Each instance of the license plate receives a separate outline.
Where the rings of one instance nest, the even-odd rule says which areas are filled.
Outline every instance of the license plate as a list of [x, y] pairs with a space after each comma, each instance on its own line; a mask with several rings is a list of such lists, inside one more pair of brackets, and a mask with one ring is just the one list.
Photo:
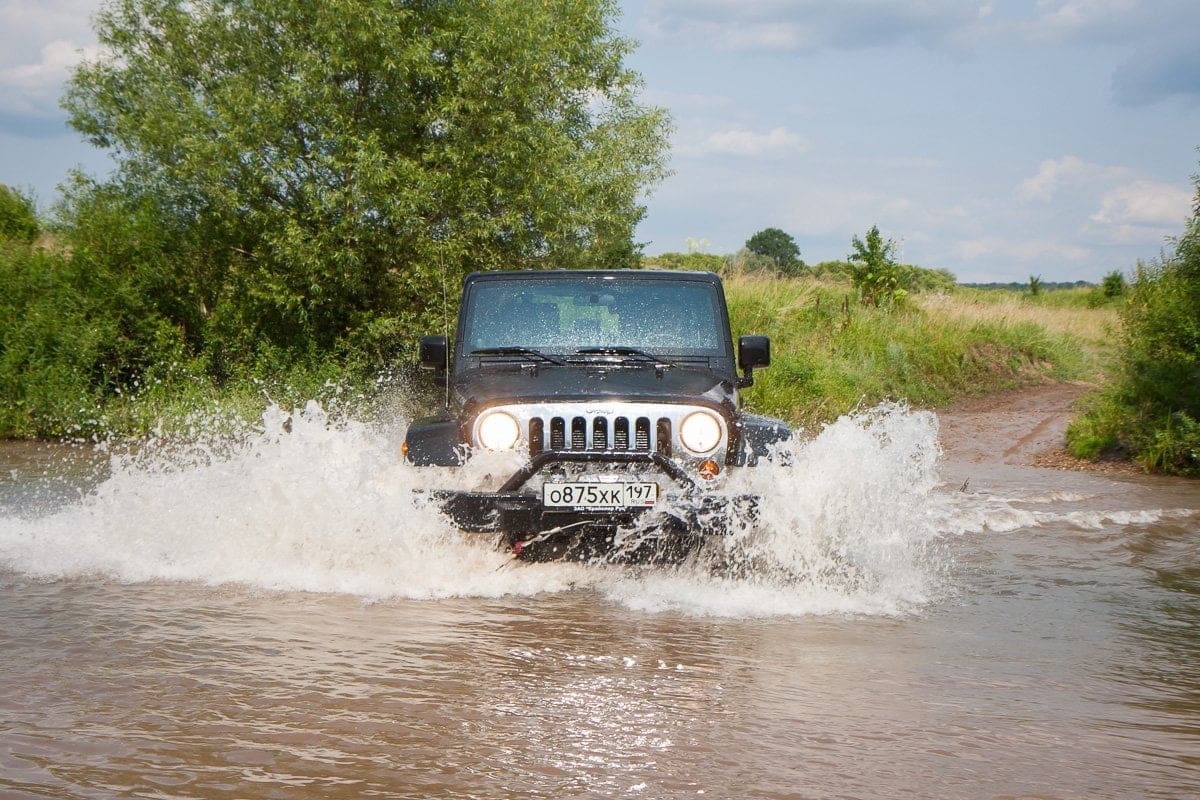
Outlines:
[[654, 482], [595, 483], [591, 482], [561, 482], [543, 484], [543, 505], [547, 508], [568, 508], [578, 510], [617, 510], [650, 507], [657, 502], [658, 485]]

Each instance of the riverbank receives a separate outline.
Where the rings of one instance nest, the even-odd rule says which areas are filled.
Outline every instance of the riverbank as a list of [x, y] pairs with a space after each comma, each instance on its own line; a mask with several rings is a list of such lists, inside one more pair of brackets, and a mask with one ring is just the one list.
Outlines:
[[968, 399], [938, 411], [941, 442], [947, 459], [962, 463], [1031, 466], [1064, 470], [1120, 474], [1140, 474], [1142, 470], [1128, 461], [1090, 461], [1073, 457], [1066, 451], [1065, 434], [1078, 400], [1095, 387], [1087, 382], [1075, 381], [1036, 385]]
[[915, 295], [887, 309], [859, 304], [849, 284], [809, 279], [777, 279], [740, 276], [725, 281], [735, 336], [754, 332], [772, 337], [773, 365], [755, 375], [756, 385], [743, 395], [751, 409], [811, 429], [858, 408], [889, 400], [905, 400], [917, 407], [948, 408], [968, 400], [1047, 383], [1102, 382], [1118, 336], [1119, 319], [1113, 306], [1089, 307], [1086, 292], [1063, 291], [1032, 298], [1015, 292], [960, 289], [948, 294]]

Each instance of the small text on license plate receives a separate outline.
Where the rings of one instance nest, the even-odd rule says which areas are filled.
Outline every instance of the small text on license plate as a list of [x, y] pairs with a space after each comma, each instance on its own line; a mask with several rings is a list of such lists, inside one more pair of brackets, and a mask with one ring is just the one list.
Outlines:
[[565, 482], [543, 484], [543, 506], [549, 508], [595, 509], [604, 510], [649, 507], [657, 503], [658, 485], [652, 482], [599, 483], [579, 482]]

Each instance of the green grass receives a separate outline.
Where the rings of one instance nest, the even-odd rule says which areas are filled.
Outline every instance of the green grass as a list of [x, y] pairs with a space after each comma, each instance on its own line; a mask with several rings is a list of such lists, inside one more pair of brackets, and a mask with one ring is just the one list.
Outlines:
[[773, 364], [756, 374], [756, 385], [745, 394], [749, 408], [807, 426], [829, 421], [859, 405], [900, 398], [921, 407], [941, 407], [969, 395], [986, 393], [1043, 381], [1094, 378], [1105, 361], [1115, 316], [1105, 309], [1094, 309], [1050, 299], [1052, 292], [1032, 303], [1013, 292], [969, 292], [912, 297], [892, 309], [876, 309], [856, 303], [851, 287], [808, 279], [790, 280], [739, 278], [725, 282], [735, 335], [760, 333], [772, 338]]

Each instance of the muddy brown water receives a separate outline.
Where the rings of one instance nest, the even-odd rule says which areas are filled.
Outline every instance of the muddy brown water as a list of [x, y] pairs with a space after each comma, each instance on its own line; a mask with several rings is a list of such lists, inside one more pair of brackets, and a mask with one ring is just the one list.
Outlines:
[[232, 452], [206, 452], [165, 467], [75, 450], [10, 445], [0, 449], [0, 786], [3, 798], [717, 797], [722, 798], [1182, 798], [1200, 796], [1200, 484], [1187, 481], [1042, 469], [1028, 465], [1055, 433], [1072, 392], [1014, 395], [1003, 405], [966, 407], [939, 420], [944, 454], [929, 461], [932, 418], [897, 410], [822, 432], [786, 474], [768, 476], [770, 501], [790, 509], [766, 552], [790, 571], [734, 576], [573, 565], [523, 566], [449, 531], [422, 538], [431, 518], [408, 504], [404, 473], [388, 472], [395, 433], [331, 427], [318, 418]]

